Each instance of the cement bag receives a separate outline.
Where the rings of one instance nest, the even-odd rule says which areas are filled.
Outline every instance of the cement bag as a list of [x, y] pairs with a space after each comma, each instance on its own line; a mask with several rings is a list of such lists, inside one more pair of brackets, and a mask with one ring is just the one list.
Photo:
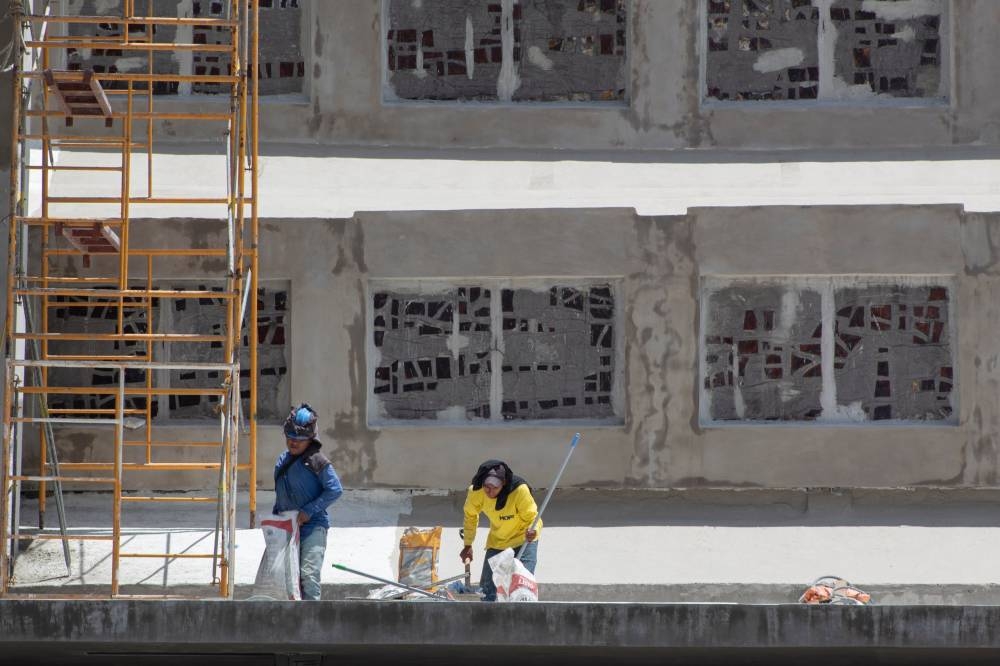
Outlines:
[[429, 588], [438, 580], [437, 569], [438, 556], [441, 543], [442, 527], [438, 526], [430, 529], [407, 528], [400, 539], [399, 546], [398, 582], [414, 587], [422, 588]]
[[301, 593], [299, 577], [299, 547], [300, 539], [297, 519], [298, 511], [293, 510], [265, 516], [260, 520], [265, 540], [265, 548], [255, 580], [252, 598], [261, 597], [277, 600], [301, 600]]
[[497, 590], [497, 602], [538, 602], [538, 587], [534, 576], [515, 556], [515, 551], [509, 548], [487, 560], [493, 572], [493, 580]]

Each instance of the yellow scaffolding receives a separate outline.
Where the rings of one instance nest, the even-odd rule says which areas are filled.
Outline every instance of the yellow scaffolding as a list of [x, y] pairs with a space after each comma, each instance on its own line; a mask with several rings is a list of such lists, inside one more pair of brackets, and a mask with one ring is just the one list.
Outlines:
[[[258, 0], [224, 0], [224, 17], [156, 16], [153, 0], [123, 0], [120, 14], [96, 16], [58, 14], [69, 5], [13, 1], [10, 8], [18, 30], [13, 77], [13, 130], [6, 314], [0, 530], [0, 596], [19, 597], [11, 576], [21, 540], [61, 540], [68, 570], [71, 540], [112, 541], [111, 582], [107, 594], [57, 594], [52, 597], [135, 597], [121, 591], [120, 568], [122, 558], [206, 558], [213, 564], [202, 596], [233, 597], [237, 473], [247, 472], [251, 525], [255, 523], [258, 313]], [[158, 196], [154, 175], [154, 128], [161, 121], [188, 123], [217, 134], [226, 145], [227, 166], [217, 179], [225, 185], [225, 196]], [[212, 554], [123, 552], [122, 505], [135, 502], [171, 507], [186, 502], [217, 504]], [[217, 247], [142, 247], [142, 227], [156, 222], [133, 217], [133, 205], [195, 204], [218, 206], [216, 224], [225, 223], [224, 242]], [[154, 418], [154, 400], [186, 395], [211, 396], [218, 403], [219, 437], [182, 440], [158, 435], [173, 424]], [[225, 317], [219, 332], [154, 331], [155, 304], [205, 297], [224, 303]], [[111, 526], [85, 531], [67, 532], [62, 484], [111, 489]], [[219, 491], [212, 497], [165, 492], [136, 495], [129, 474], [145, 472], [215, 472]], [[173, 84], [211, 85], [228, 96], [228, 111], [194, 112], [156, 109], [156, 92]], [[110, 460], [58, 460], [60, 430], [71, 427], [102, 428]], [[66, 307], [104, 308], [113, 312], [112, 332], [69, 331], [53, 312]], [[180, 256], [200, 268], [195, 278], [215, 281], [221, 288], [193, 290], [168, 288], [156, 268]], [[200, 53], [229, 60], [229, 72], [210, 73], [166, 71], [154, 55]], [[129, 56], [133, 64], [124, 72], [69, 67], [70, 55], [90, 49]], [[205, 371], [219, 378], [216, 386], [182, 387], [159, 386], [154, 378], [175, 371]], [[21, 529], [20, 502], [23, 484], [35, 484], [38, 490], [39, 527]], [[210, 29], [221, 43], [185, 43], [156, 36], [180, 27]], [[96, 172], [114, 177], [118, 195], [84, 196], [78, 193]], [[38, 431], [38, 474], [22, 471], [26, 439]], [[248, 350], [249, 414], [241, 415], [241, 349]], [[58, 533], [43, 526], [48, 492], [56, 499], [60, 525]], [[112, 382], [99, 386], [66, 380], [96, 370], [112, 373]], [[95, 160], [88, 164], [57, 164], [52, 151], [76, 151]], [[27, 185], [35, 173], [39, 184], [38, 211], [27, 211]], [[184, 451], [218, 452], [218, 462], [184, 461]], [[145, 331], [126, 328], [126, 313], [138, 311], [146, 318]], [[91, 396], [100, 407], [65, 406], [62, 399]], [[133, 165], [145, 156], [146, 183], [133, 182]], [[116, 214], [87, 215], [97, 205], [115, 205]], [[157, 352], [182, 345], [194, 359]], [[240, 463], [241, 430], [245, 428], [248, 451]], [[103, 163], [117, 154], [118, 164]]]

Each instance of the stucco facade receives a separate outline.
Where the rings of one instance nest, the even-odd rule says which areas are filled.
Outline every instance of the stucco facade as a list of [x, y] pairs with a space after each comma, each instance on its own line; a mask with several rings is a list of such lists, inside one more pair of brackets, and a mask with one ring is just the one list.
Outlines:
[[[388, 146], [414, 148], [494, 148], [620, 151], [850, 149], [995, 147], [1000, 140], [999, 101], [989, 64], [997, 59], [1000, 41], [992, 27], [1000, 21], [1000, 7], [991, 0], [932, 0], [904, 3], [851, 0], [817, 0], [805, 6], [784, 1], [758, 5], [744, 17], [739, 2], [696, 0], [634, 0], [552, 3], [544, 13], [511, 1], [473, 10], [461, 2], [415, 6], [393, 0], [300, 1], [293, 6], [269, 9], [260, 44], [267, 64], [260, 130], [268, 141], [308, 142], [336, 146]], [[208, 108], [226, 102], [211, 95], [162, 94], [157, 101], [164, 108]], [[183, 124], [166, 120], [157, 128], [164, 137], [195, 139]], [[163, 67], [193, 72], [199, 63], [163, 61]], [[192, 0], [177, 3], [178, 16], [196, 13]], [[105, 57], [99, 67], [115, 65]]]
[[[692, 209], [687, 216], [644, 217], [624, 209], [361, 213], [349, 220], [269, 219], [263, 225], [262, 274], [289, 286], [287, 390], [293, 401], [308, 400], [321, 414], [321, 431], [339, 471], [351, 486], [449, 488], [485, 457], [511, 458], [527, 469], [552, 467], [574, 431], [584, 432], [584, 441], [563, 483], [576, 486], [656, 488], [673, 487], [984, 487], [997, 479], [997, 347], [992, 331], [1000, 222], [996, 214], [969, 214], [954, 206], [883, 206], [879, 207], [783, 207]], [[804, 422], [706, 421], [701, 413], [706, 279], [744, 280], [802, 279], [868, 282], [905, 279], [948, 284], [950, 353], [954, 366], [946, 401], [955, 412], [940, 420], [880, 421], [830, 418]], [[617, 327], [613, 419], [513, 420], [498, 416], [457, 421], [441, 417], [383, 424], [370, 411], [377, 402], [373, 333], [373, 285], [462, 285], [476, 279], [498, 279], [507, 284], [559, 284], [571, 280], [612, 280], [616, 286]], [[204, 239], [206, 225], [177, 221], [135, 222], [135, 243], [156, 243], [159, 233], [183, 237], [196, 245]], [[269, 461], [283, 446], [276, 426], [263, 423], [259, 459]], [[75, 450], [97, 455], [102, 447], [95, 433], [66, 433]], [[163, 270], [189, 279], [203, 268], [187, 260]], [[268, 485], [270, 471], [264, 463], [259, 481]]]

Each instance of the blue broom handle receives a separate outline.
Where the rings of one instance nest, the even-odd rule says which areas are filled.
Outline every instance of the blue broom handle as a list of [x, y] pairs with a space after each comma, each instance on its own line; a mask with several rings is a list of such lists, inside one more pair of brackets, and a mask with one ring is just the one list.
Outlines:
[[[534, 530], [549, 502], [558, 484], [581, 437], [580, 433], [576, 433], [573, 437], [568, 451], [558, 472], [547, 492], [538, 513], [528, 529]], [[528, 542], [526, 541], [518, 550], [516, 554], [516, 558], [520, 559], [521, 554]]]

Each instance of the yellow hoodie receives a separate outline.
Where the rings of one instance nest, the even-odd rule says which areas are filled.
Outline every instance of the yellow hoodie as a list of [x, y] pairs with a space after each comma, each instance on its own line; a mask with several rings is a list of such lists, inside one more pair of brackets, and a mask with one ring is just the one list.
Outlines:
[[[471, 546], [474, 540], [479, 521], [479, 512], [484, 513], [489, 518], [490, 528], [486, 544], [487, 549], [496, 549], [517, 548], [525, 542], [525, 534], [538, 514], [537, 506], [527, 484], [521, 484], [510, 493], [503, 509], [498, 511], [495, 507], [496, 500], [489, 498], [482, 488], [475, 490], [469, 486], [464, 507], [464, 545]], [[542, 522], [540, 519], [536, 527], [539, 537], [542, 527]]]

